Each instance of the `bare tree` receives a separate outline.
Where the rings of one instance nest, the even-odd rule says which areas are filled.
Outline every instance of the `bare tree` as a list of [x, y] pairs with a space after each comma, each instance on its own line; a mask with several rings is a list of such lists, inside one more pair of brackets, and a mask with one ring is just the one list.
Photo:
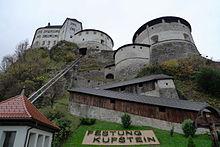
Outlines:
[[5, 72], [10, 66], [16, 62], [16, 57], [13, 55], [6, 55], [8, 56], [4, 56], [1, 62], [0, 69], [2, 72]]
[[29, 47], [29, 43], [27, 39], [22, 41], [17, 45], [15, 52], [15, 54], [18, 60], [21, 59], [22, 60], [24, 56], [23, 57], [25, 50], [27, 50]]

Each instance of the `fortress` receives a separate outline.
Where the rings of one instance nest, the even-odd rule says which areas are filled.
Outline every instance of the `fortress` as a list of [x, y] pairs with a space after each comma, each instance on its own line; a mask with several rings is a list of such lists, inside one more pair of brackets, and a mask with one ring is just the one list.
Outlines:
[[193, 56], [200, 55], [195, 45], [191, 32], [191, 27], [189, 23], [185, 20], [178, 17], [168, 16], [154, 19], [144, 24], [135, 32], [131, 43], [121, 46], [117, 50], [113, 51], [114, 42], [112, 38], [106, 33], [102, 31], [94, 29], [84, 29], [83, 31], [82, 23], [75, 19], [67, 18], [62, 25], [58, 25], [52, 26], [49, 22], [47, 26], [38, 28], [35, 33], [32, 43], [32, 48], [42, 47], [46, 47], [50, 49], [53, 46], [59, 41], [64, 40], [75, 43], [81, 48], [86, 47], [90, 51], [108, 51], [105, 53], [109, 55], [113, 54], [114, 64], [108, 65], [104, 68], [104, 74], [105, 78], [126, 79], [134, 78], [139, 71], [146, 65], [159, 63], [167, 60], [174, 59], [184, 58]]
[[[120, 117], [125, 113], [131, 115], [133, 125], [150, 126], [165, 130], [169, 130], [174, 127], [174, 131], [182, 134], [181, 123], [187, 119], [195, 120], [199, 111], [203, 108], [210, 105], [203, 102], [193, 102], [185, 100], [181, 100], [176, 89], [173, 77], [161, 74], [147, 76], [139, 78], [135, 78], [142, 68], [147, 65], [160, 63], [172, 59], [180, 59], [200, 55], [196, 47], [192, 37], [190, 24], [185, 20], [178, 17], [169, 16], [158, 18], [150, 21], [142, 25], [133, 35], [132, 43], [121, 46], [117, 50], [113, 50], [114, 43], [112, 38], [106, 33], [102, 31], [94, 29], [83, 29], [82, 23], [74, 19], [67, 18], [63, 24], [58, 26], [53, 26], [48, 23], [48, 26], [38, 28], [35, 33], [32, 43], [32, 48], [45, 47], [50, 49], [60, 41], [64, 40], [75, 43], [81, 48], [87, 48], [87, 54], [70, 73], [67, 81], [74, 84], [75, 88], [67, 90], [70, 92], [69, 104], [70, 112], [74, 115], [82, 117], [95, 118], [101, 120], [116, 122], [120, 122]], [[94, 66], [93, 62], [101, 64], [95, 68], [88, 68], [88, 64]], [[201, 129], [196, 133], [203, 133], [207, 130]], [[105, 79], [115, 79], [109, 81], [112, 83]], [[84, 69], [79, 67], [84, 65]]]

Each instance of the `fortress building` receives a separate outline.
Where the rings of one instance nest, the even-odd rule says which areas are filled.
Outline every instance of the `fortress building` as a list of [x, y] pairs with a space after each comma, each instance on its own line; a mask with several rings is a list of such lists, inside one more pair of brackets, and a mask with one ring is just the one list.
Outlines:
[[35, 33], [34, 36], [31, 47], [33, 48], [46, 47], [50, 49], [52, 47], [59, 41], [63, 40], [75, 43], [77, 43], [80, 48], [85, 47], [89, 49], [104, 50], [112, 50], [114, 43], [111, 37], [106, 33], [102, 31], [93, 29], [87, 29], [83, 30], [82, 23], [75, 19], [68, 18], [64, 21], [63, 25], [50, 25], [50, 23], [49, 22], [47, 26], [38, 28]]
[[133, 37], [133, 44], [129, 44], [118, 48], [115, 53], [114, 58], [115, 56], [115, 78], [120, 79], [133, 78], [140, 70], [144, 65], [154, 64], [162, 62], [167, 60], [185, 58], [197, 55], [200, 55], [194, 43], [193, 38], [191, 32], [191, 27], [189, 23], [185, 20], [181, 18], [177, 17], [172, 17], [168, 16], [166, 17], [161, 17], [150, 21], [141, 26], [135, 33]]

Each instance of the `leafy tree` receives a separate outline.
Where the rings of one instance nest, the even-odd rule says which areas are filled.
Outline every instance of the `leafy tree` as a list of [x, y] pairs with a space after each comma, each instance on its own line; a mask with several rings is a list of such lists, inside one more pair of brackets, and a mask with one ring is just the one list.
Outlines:
[[192, 136], [189, 136], [188, 141], [187, 147], [196, 147], [195, 142], [194, 144]]
[[132, 122], [131, 119], [130, 115], [126, 114], [125, 114], [121, 116], [121, 121], [124, 128], [129, 128], [130, 127]]
[[184, 120], [182, 124], [182, 129], [186, 137], [191, 136], [193, 137], [195, 134], [196, 130], [193, 126], [193, 121], [191, 120]]
[[204, 92], [213, 94], [214, 95], [219, 95], [220, 93], [220, 71], [217, 70], [211, 67], [205, 66], [203, 67], [201, 67], [199, 71], [196, 73], [195, 77], [199, 87], [204, 91]]

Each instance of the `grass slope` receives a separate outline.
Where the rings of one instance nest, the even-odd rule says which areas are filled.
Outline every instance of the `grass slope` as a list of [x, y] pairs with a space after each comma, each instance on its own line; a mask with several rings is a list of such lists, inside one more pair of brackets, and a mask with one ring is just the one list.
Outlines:
[[[64, 143], [62, 147], [89, 147], [93, 145], [81, 145], [82, 142], [85, 134], [87, 130], [125, 130], [121, 125], [121, 124], [109, 122], [100, 121], [96, 121], [96, 124], [89, 126], [82, 125], [74, 132], [72, 136], [71, 135], [65, 143]], [[173, 137], [170, 137], [170, 132], [150, 127], [142, 126], [133, 126], [128, 130], [153, 130], [156, 136], [159, 140], [160, 141], [160, 145], [155, 145], [153, 146], [168, 147], [187, 147], [188, 139], [181, 134], [176, 133], [175, 132]], [[207, 135], [196, 135], [193, 139], [197, 147], [210, 147], [211, 145], [211, 140], [209, 136]], [[147, 146], [145, 145], [137, 145], [140, 146]], [[146, 145], [149, 146], [151, 145]]]

